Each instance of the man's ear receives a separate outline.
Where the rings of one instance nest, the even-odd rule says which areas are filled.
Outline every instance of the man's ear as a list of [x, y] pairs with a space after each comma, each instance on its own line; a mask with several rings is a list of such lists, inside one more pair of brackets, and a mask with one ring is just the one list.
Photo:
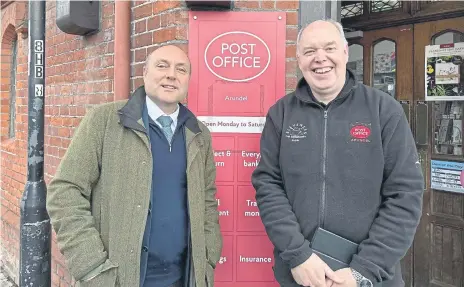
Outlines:
[[345, 45], [345, 48], [344, 50], [346, 62], [347, 64], [349, 60], [349, 47], [347, 42]]

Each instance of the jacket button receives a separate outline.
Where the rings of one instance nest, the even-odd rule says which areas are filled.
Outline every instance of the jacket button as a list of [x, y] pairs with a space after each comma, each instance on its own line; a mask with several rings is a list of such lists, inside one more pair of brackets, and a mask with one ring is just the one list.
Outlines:
[[145, 165], [146, 163], [146, 161], [142, 161], [142, 164]]
[[132, 249], [131, 248], [130, 253], [133, 253], [135, 251]]
[[142, 249], [143, 252], [148, 252], [148, 248], [145, 246], [143, 246]]

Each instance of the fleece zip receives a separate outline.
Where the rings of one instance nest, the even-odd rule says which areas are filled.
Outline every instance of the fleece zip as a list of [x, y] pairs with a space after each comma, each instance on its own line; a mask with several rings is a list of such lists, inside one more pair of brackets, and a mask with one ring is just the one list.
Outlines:
[[339, 95], [328, 105], [319, 104], [312, 95], [309, 87], [304, 79], [300, 80], [295, 91], [281, 99], [269, 109], [261, 138], [261, 159], [252, 176], [252, 183], [256, 191], [256, 198], [261, 217], [269, 237], [275, 248], [274, 253], [275, 257], [274, 268], [276, 278], [282, 286], [297, 286], [289, 270], [307, 260], [311, 256], [310, 240], [318, 226], [359, 244], [358, 253], [353, 256], [350, 266], [374, 282], [383, 282], [382, 287], [402, 286], [403, 282], [401, 273], [400, 260], [406, 253], [412, 242], [421, 215], [424, 181], [414, 140], [402, 107], [396, 100], [387, 94], [357, 82], [353, 73], [348, 70], [346, 83]]

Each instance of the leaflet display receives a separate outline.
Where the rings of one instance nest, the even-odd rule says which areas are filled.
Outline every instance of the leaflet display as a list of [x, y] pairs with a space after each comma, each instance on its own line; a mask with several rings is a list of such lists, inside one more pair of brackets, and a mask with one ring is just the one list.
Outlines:
[[260, 138], [268, 109], [281, 97], [285, 95], [285, 61], [286, 23], [285, 12], [217, 12], [191, 11], [189, 15], [189, 56], [192, 62], [192, 73], [188, 99], [188, 108], [208, 127], [212, 134], [215, 165], [217, 169], [217, 198], [221, 230], [224, 240], [222, 255], [215, 273], [215, 287], [266, 287], [279, 286], [275, 280], [272, 267], [274, 266], [273, 246], [267, 236], [256, 204], [255, 191], [251, 183], [251, 176], [260, 159]]

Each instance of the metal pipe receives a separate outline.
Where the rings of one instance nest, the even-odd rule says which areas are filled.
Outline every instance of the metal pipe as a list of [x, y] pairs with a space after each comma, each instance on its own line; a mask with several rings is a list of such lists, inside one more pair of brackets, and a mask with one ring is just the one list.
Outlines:
[[114, 101], [126, 99], [129, 97], [130, 89], [130, 63], [131, 59], [130, 40], [131, 14], [131, 1], [115, 1], [115, 30], [114, 53]]
[[29, 0], [29, 41], [28, 100], [28, 161], [27, 180], [21, 201], [20, 212], [20, 287], [51, 287], [51, 229], [50, 220], [46, 208], [46, 187], [44, 179], [44, 121], [45, 77], [45, 31], [46, 1]]

